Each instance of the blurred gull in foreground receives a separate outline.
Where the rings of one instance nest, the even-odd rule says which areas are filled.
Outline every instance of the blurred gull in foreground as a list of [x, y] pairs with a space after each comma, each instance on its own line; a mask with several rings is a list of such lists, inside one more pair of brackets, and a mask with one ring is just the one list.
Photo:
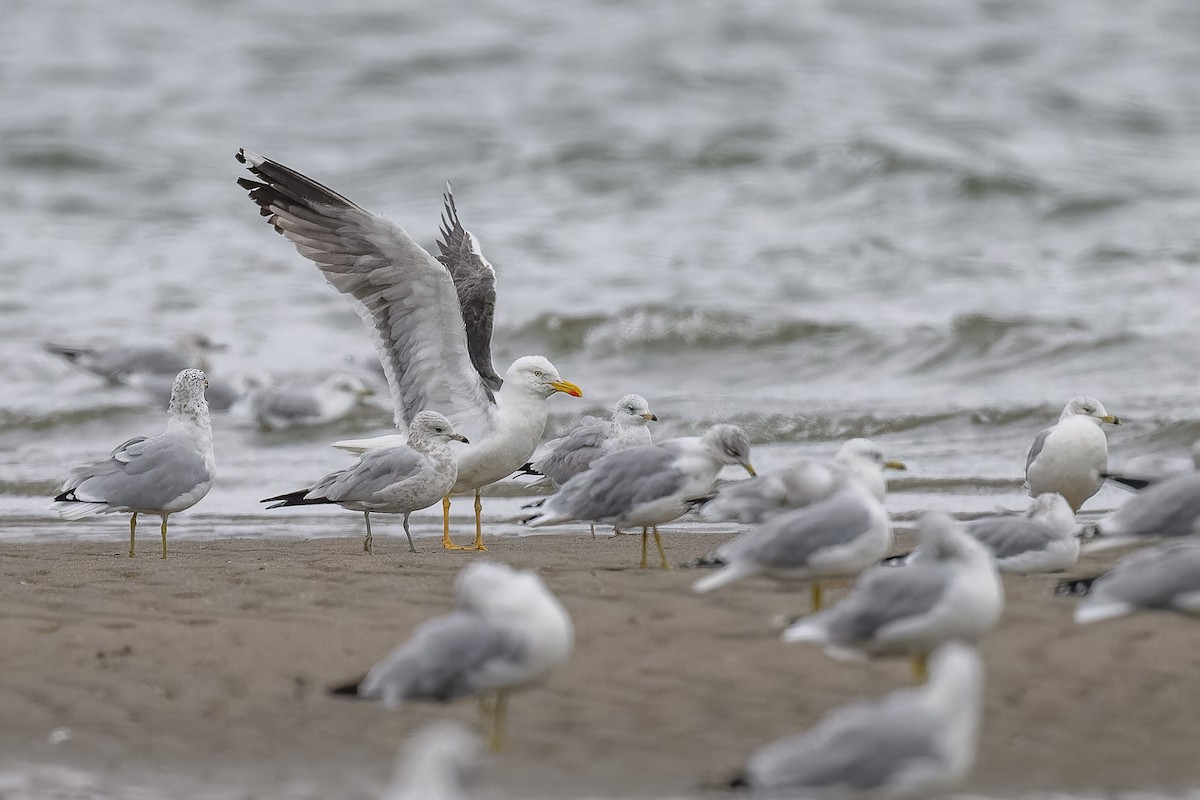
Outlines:
[[344, 373], [335, 373], [313, 386], [257, 386], [249, 392], [249, 410], [259, 427], [266, 431], [325, 425], [348, 417], [360, 407], [364, 399], [375, 393], [358, 378]]
[[598, 460], [586, 471], [569, 480], [555, 495], [530, 506], [538, 508], [522, 522], [535, 527], [578, 521], [613, 524], [619, 528], [642, 527], [642, 568], [647, 567], [647, 534], [652, 527], [663, 569], [670, 568], [656, 526], [680, 517], [689, 509], [689, 501], [708, 493], [718, 473], [724, 465], [740, 465], [754, 475], [749, 459], [750, 443], [745, 433], [734, 425], [718, 424], [709, 429], [702, 437], [684, 437], [649, 446], [637, 447], [613, 453]]
[[[547, 399], [557, 391], [581, 397], [580, 388], [560, 378], [557, 369], [543, 356], [525, 356], [513, 362], [502, 381], [490, 363], [495, 295], [495, 271], [482, 254], [476, 239], [461, 225], [452, 196], [447, 189], [437, 260], [424, 250], [395, 222], [359, 207], [348, 199], [283, 165], [242, 149], [236, 156], [258, 180], [238, 179], [274, 229], [292, 242], [301, 255], [315, 262], [328, 282], [349, 298], [367, 326], [383, 363], [394, 405], [394, 422], [402, 431], [419, 410], [442, 412], [471, 443], [459, 454], [458, 479], [451, 493], [474, 492], [476, 533], [472, 549], [487, 550], [482, 541], [480, 488], [515, 473], [532, 456], [545, 428]], [[344, 449], [360, 452], [403, 443], [403, 437], [394, 436], [339, 443]], [[449, 540], [449, 494], [443, 500], [443, 546], [448, 549], [465, 549]]]
[[483, 743], [477, 735], [459, 723], [441, 720], [426, 725], [414, 732], [405, 743], [398, 758], [393, 781], [381, 796], [381, 800], [468, 800], [467, 784], [471, 782], [484, 756]]
[[47, 343], [46, 348], [48, 352], [61, 356], [77, 366], [102, 377], [113, 383], [125, 381], [136, 375], [160, 375], [171, 377], [186, 369], [193, 368], [209, 371], [208, 355], [225, 347], [214, 343], [204, 334], [190, 334], [180, 338], [174, 347], [147, 345], [124, 345], [104, 339], [85, 345]]
[[1056, 492], [1063, 495], [1074, 513], [1101, 488], [1104, 480], [1102, 475], [1107, 469], [1108, 448], [1105, 433], [1100, 427], [1101, 423], [1120, 424], [1118, 418], [1109, 414], [1098, 400], [1084, 395], [1070, 400], [1064, 408], [1056, 425], [1042, 430], [1036, 436], [1027, 456], [1025, 489], [1034, 497], [1047, 492]]
[[986, 549], [963, 530], [961, 524], [941, 512], [925, 512], [918, 521], [921, 557], [901, 567], [879, 566], [865, 572], [849, 594], [827, 610], [805, 617], [783, 632], [784, 642], [821, 642], [829, 654], [839, 658], [861, 658], [879, 655], [912, 655], [915, 677], [923, 678], [925, 656], [943, 642], [956, 639], [973, 641], [996, 624], [1003, 608], [1003, 587], [993, 559]]
[[404, 530], [411, 552], [416, 552], [409, 526], [410, 513], [431, 506], [444, 496], [457, 478], [457, 458], [448, 443], [452, 441], [466, 442], [466, 438], [455, 432], [447, 419], [436, 412], [424, 411], [417, 414], [410, 425], [407, 444], [368, 452], [352, 467], [326, 475], [311, 487], [265, 499], [261, 502], [275, 502], [269, 508], [322, 504], [335, 504], [347, 509], [363, 512], [366, 524], [366, 535], [363, 546], [365, 552], [372, 552], [371, 512], [402, 514]]
[[857, 703], [831, 712], [806, 733], [781, 739], [760, 749], [749, 759], [743, 779], [735, 782], [773, 797], [847, 795], [868, 792], [885, 797], [923, 797], [955, 787], [970, 772], [976, 756], [984, 686], [983, 667], [974, 649], [960, 642], [941, 645], [931, 656], [929, 682], [920, 687], [894, 692], [878, 701]]
[[1135, 494], [1123, 506], [1091, 525], [1085, 526], [1084, 534], [1087, 541], [1083, 548], [1086, 553], [1130, 544], [1145, 543], [1158, 539], [1191, 536], [1200, 532], [1200, 473], [1192, 472], [1165, 479]]
[[806, 506], [827, 498], [844, 488], [850, 479], [854, 478], [879, 500], [883, 500], [887, 487], [883, 469], [905, 470], [905, 465], [898, 461], [886, 459], [881, 449], [868, 439], [856, 438], [844, 442], [833, 460], [806, 459], [777, 472], [727, 484], [701, 506], [700, 518], [710, 521], [735, 521], [745, 525], [760, 522], [775, 514]]
[[1075, 620], [1081, 623], [1089, 623], [1121, 616], [1144, 610], [1172, 610], [1200, 616], [1200, 539], [1185, 539], [1132, 553], [1122, 558], [1106, 573], [1091, 581], [1087, 597], [1076, 607]]
[[130, 558], [134, 557], [137, 516], [141, 513], [161, 516], [162, 558], [167, 558], [167, 522], [169, 515], [190, 508], [207, 494], [214, 480], [215, 464], [210, 416], [204, 393], [207, 383], [204, 372], [188, 368], [176, 376], [165, 432], [155, 437], [135, 437], [118, 446], [106, 460], [74, 467], [71, 476], [63, 483], [60, 494], [54, 498], [55, 507], [65, 519], [74, 520], [94, 514], [130, 513]]
[[469, 695], [482, 695], [480, 706], [485, 730], [489, 731], [491, 750], [502, 749], [508, 693], [540, 680], [547, 672], [567, 662], [573, 643], [573, 625], [565, 609], [532, 571], [518, 571], [497, 562], [482, 562], [465, 567], [457, 576], [457, 610], [421, 624], [408, 640], [370, 669], [366, 676], [358, 682], [335, 689], [334, 693], [381, 699], [390, 707], [407, 700], [427, 700], [445, 702]]

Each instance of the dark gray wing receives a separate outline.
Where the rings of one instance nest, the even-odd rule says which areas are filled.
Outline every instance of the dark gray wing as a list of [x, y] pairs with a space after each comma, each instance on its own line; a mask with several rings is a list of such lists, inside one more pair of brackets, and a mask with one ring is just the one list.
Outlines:
[[337, 502], [359, 501], [368, 502], [377, 499], [378, 493], [420, 472], [425, 463], [425, 457], [407, 446], [399, 446], [366, 452], [353, 467], [333, 473], [323, 478], [314, 485], [307, 496], [311, 498], [322, 498]]
[[939, 761], [941, 757], [937, 746], [936, 733], [941, 723], [911, 703], [882, 705], [864, 704], [842, 709], [827, 717], [811, 732], [778, 740], [756, 752], [747, 765], [752, 784], [758, 788], [831, 789], [866, 791], [884, 788], [889, 781], [918, 761]]
[[672, 494], [683, 486], [686, 476], [674, 465], [677, 455], [672, 449], [658, 444], [632, 448], [607, 455], [595, 462], [591, 468], [569, 480], [546, 504], [556, 512], [561, 512], [579, 520], [601, 522], [616, 520], [640, 505]]
[[448, 416], [456, 430], [474, 440], [490, 431], [493, 408], [490, 395], [469, 355], [465, 328], [454, 283], [446, 269], [415, 243], [401, 227], [385, 217], [368, 212], [342, 196], [283, 165], [240, 149], [237, 156], [260, 181], [238, 179], [276, 231], [287, 237], [305, 257], [315, 262], [329, 283], [349, 297], [371, 333], [382, 362], [395, 406], [394, 417], [399, 428], [422, 409], [436, 410]]
[[490, 392], [499, 391], [503, 381], [494, 370], [490, 347], [496, 298], [494, 269], [482, 254], [476, 238], [461, 225], [449, 184], [447, 184], [440, 230], [441, 237], [437, 242], [440, 253], [436, 258], [449, 271], [456, 290], [466, 332], [468, 349], [472, 363]]
[[525, 639], [512, 630], [471, 614], [454, 612], [428, 621], [417, 628], [412, 637], [372, 668], [359, 687], [360, 696], [381, 698], [390, 703], [409, 699], [447, 701], [503, 684], [504, 679], [518, 669], [526, 650]]
[[940, 602], [951, 580], [951, 567], [940, 563], [911, 563], [904, 566], [875, 568], [865, 574], [859, 583], [843, 601], [829, 610], [827, 628], [832, 642], [848, 644], [871, 641], [883, 627], [905, 619], [925, 614]]
[[138, 437], [121, 444], [107, 460], [75, 467], [63, 490], [72, 494], [71, 500], [104, 503], [116, 509], [126, 508], [135, 510], [156, 511], [212, 479], [202, 456], [187, 437], [161, 436], [152, 438]]
[[554, 449], [532, 464], [533, 469], [552, 480], [556, 485], [561, 486], [576, 475], [586, 470], [599, 458], [604, 454], [604, 444], [612, 438], [613, 423], [606, 421], [598, 421], [593, 424], [577, 427], [555, 442]]
[[969, 534], [988, 548], [996, 559], [1012, 557], [1033, 551], [1043, 550], [1048, 542], [1058, 539], [1041, 522], [1023, 517], [1005, 515], [980, 518], [966, 524], [966, 529]]

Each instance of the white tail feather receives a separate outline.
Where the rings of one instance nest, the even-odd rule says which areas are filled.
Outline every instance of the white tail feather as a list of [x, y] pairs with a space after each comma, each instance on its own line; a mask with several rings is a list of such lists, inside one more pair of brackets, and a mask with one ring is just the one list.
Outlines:
[[52, 504], [64, 520], [75, 520], [111, 510], [107, 504], [94, 502], [59, 501]]
[[736, 561], [694, 582], [691, 589], [698, 593], [705, 593], [742, 579], [759, 573], [760, 569], [758, 565], [745, 561]]
[[1118, 601], [1098, 602], [1085, 602], [1080, 603], [1075, 612], [1076, 623], [1085, 624], [1110, 619], [1126, 615], [1132, 612], [1133, 608], [1127, 603]]
[[781, 639], [786, 642], [825, 642], [828, 634], [821, 620], [815, 616], [798, 621], [783, 631]]

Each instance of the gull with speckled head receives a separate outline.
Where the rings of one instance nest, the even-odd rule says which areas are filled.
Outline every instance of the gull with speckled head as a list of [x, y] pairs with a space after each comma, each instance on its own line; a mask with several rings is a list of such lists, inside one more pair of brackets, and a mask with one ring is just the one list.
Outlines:
[[335, 504], [347, 509], [364, 512], [366, 527], [363, 549], [370, 554], [374, 545], [369, 515], [373, 512], [402, 514], [404, 530], [411, 552], [416, 552], [409, 525], [411, 512], [429, 507], [445, 496], [457, 479], [457, 458], [449, 443], [455, 441], [467, 443], [466, 438], [454, 431], [452, 425], [443, 415], [430, 411], [422, 411], [415, 416], [410, 426], [407, 444], [366, 452], [353, 467], [326, 475], [311, 487], [265, 499], [261, 502], [274, 502], [269, 508], [324, 504]]
[[642, 528], [642, 568], [647, 567], [647, 535], [652, 528], [663, 570], [669, 567], [657, 526], [680, 517], [689, 510], [691, 501], [708, 493], [723, 465], [740, 465], [753, 476], [755, 472], [749, 460], [750, 442], [744, 431], [733, 425], [718, 423], [699, 437], [684, 437], [649, 446], [637, 447], [613, 453], [598, 460], [587, 470], [570, 479], [556, 494], [547, 499], [523, 522], [533, 527], [580, 521]]
[[170, 402], [166, 429], [161, 435], [153, 437], [135, 437], [119, 445], [106, 460], [75, 466], [54, 500], [54, 506], [65, 519], [74, 520], [95, 514], [130, 513], [130, 558], [134, 557], [137, 519], [139, 513], [161, 516], [162, 558], [167, 559], [167, 522], [169, 515], [188, 509], [204, 497], [213, 485], [215, 464], [210, 416], [204, 393], [207, 383], [204, 373], [197, 369], [186, 369], [177, 374]]
[[983, 702], [984, 669], [975, 649], [965, 644], [954, 642], [941, 645], [930, 658], [929, 680], [925, 685], [892, 693], [877, 701], [858, 703], [830, 712], [812, 730], [768, 744], [750, 757], [744, 775], [735, 783], [772, 797], [855, 796], [868, 792], [877, 797], [928, 797], [954, 787], [968, 775], [975, 761]]
[[567, 611], [534, 572], [516, 570], [499, 562], [481, 562], [464, 567], [456, 580], [457, 610], [425, 622], [414, 631], [411, 637], [370, 669], [363, 679], [332, 690], [334, 694], [381, 700], [390, 708], [411, 700], [446, 702], [465, 696], [482, 695], [480, 707], [491, 750], [503, 749], [507, 698], [510, 692], [533, 684], [567, 661], [574, 642], [573, 626]]
[[[314, 262], [331, 285], [348, 297], [370, 332], [383, 365], [394, 404], [394, 422], [402, 431], [421, 410], [440, 411], [471, 443], [459, 453], [458, 479], [450, 494], [475, 493], [475, 540], [470, 549], [487, 550], [482, 541], [480, 488], [515, 473], [531, 457], [543, 433], [547, 417], [546, 400], [557, 392], [581, 397], [580, 387], [562, 379], [554, 366], [543, 356], [524, 356], [515, 360], [501, 380], [492, 366], [491, 349], [496, 276], [474, 237], [462, 225], [451, 193], [447, 188], [437, 259], [424, 250], [394, 221], [366, 210], [337, 193], [286, 166], [241, 149], [236, 156], [258, 180], [239, 179], [270, 225], [294, 244], [300, 254]], [[404, 436], [395, 435], [336, 444], [352, 452], [363, 452], [404, 443]], [[447, 549], [465, 549], [449, 540], [450, 493], [443, 498], [443, 546]]]
[[1051, 492], [1061, 494], [1075, 512], [1102, 487], [1104, 479], [1101, 474], [1107, 470], [1108, 454], [1107, 438], [1100, 425], [1104, 423], [1119, 425], [1117, 416], [1110, 415], [1097, 399], [1079, 395], [1068, 402], [1061, 413], [1058, 423], [1038, 433], [1027, 455], [1025, 488], [1032, 497]]
[[940, 512], [924, 512], [917, 522], [922, 556], [901, 567], [879, 566], [865, 572], [850, 592], [831, 608], [804, 618], [784, 631], [782, 639], [789, 642], [814, 642], [824, 644], [827, 653], [838, 658], [861, 658], [884, 655], [911, 655], [915, 677], [924, 679], [926, 656], [946, 640], [974, 641], [998, 622], [1003, 606], [1003, 587], [993, 558], [983, 545], [966, 533], [959, 522]]

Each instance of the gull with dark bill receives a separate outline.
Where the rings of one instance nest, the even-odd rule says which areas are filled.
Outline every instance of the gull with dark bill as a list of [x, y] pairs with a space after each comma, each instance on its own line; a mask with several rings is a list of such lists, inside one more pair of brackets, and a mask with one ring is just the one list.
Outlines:
[[390, 708], [410, 700], [447, 702], [461, 697], [479, 695], [483, 728], [489, 735], [489, 746], [494, 752], [503, 748], [507, 700], [510, 691], [531, 685], [567, 661], [573, 644], [573, 627], [567, 611], [532, 571], [518, 571], [501, 563], [486, 562], [469, 565], [461, 571], [456, 582], [457, 610], [429, 620], [417, 628], [409, 639], [369, 670], [363, 679], [333, 690], [334, 694], [380, 699]]
[[809, 731], [773, 742], [751, 755], [744, 774], [733, 785], [745, 786], [771, 797], [847, 797], [869, 792], [878, 797], [928, 797], [954, 787], [968, 775], [975, 761], [983, 702], [984, 676], [981, 662], [973, 647], [955, 642], [942, 645], [931, 655], [929, 681], [923, 686], [897, 691], [875, 702], [862, 702], [832, 711]]
[[706, 431], [703, 436], [678, 438], [656, 445], [637, 447], [613, 453], [598, 460], [587, 470], [570, 479], [556, 494], [540, 502], [540, 507], [522, 522], [537, 527], [575, 521], [612, 524], [620, 528], [642, 527], [642, 568], [647, 567], [647, 535], [652, 528], [663, 570], [669, 568], [657, 526], [675, 519], [687, 512], [691, 501], [708, 493], [721, 468], [726, 465], [739, 465], [752, 475], [756, 474], [749, 460], [750, 442], [745, 433], [734, 425], [718, 424]]
[[[472, 549], [487, 550], [482, 541], [480, 488], [515, 473], [531, 457], [543, 433], [547, 415], [545, 401], [556, 392], [582, 396], [579, 387], [561, 378], [556, 368], [543, 356], [524, 356], [515, 360], [501, 380], [491, 364], [491, 341], [495, 295], [495, 272], [482, 254], [476, 239], [462, 226], [452, 196], [447, 189], [437, 259], [424, 250], [395, 222], [369, 211], [286, 166], [241, 149], [236, 156], [258, 180], [239, 179], [270, 225], [294, 244], [300, 253], [315, 263], [329, 283], [348, 297], [368, 328], [381, 358], [394, 404], [394, 422], [402, 431], [420, 410], [440, 411], [472, 443], [459, 454], [457, 482], [443, 500], [443, 547], [464, 550], [449, 538], [450, 494], [475, 493], [475, 539]], [[344, 448], [357, 453], [403, 443], [402, 436], [337, 443]]]
[[1102, 474], [1107, 470], [1108, 448], [1105, 433], [1099, 426], [1103, 423], [1119, 425], [1119, 418], [1109, 414], [1099, 400], [1086, 396], [1079, 396], [1070, 400], [1064, 408], [1056, 425], [1042, 430], [1036, 436], [1027, 456], [1025, 488], [1032, 497], [1051, 492], [1061, 494], [1075, 512], [1100, 489], [1104, 481]]
[[347, 509], [364, 512], [366, 534], [363, 545], [364, 552], [371, 553], [373, 544], [370, 517], [371, 512], [402, 514], [404, 530], [411, 552], [416, 552], [409, 525], [411, 512], [429, 507], [445, 496], [457, 478], [456, 457], [448, 442], [467, 442], [465, 437], [455, 432], [450, 422], [438, 412], [422, 411], [415, 416], [410, 426], [407, 444], [366, 452], [353, 467], [326, 475], [311, 487], [265, 499], [263, 503], [274, 502], [269, 508], [324, 504], [335, 504]]
[[208, 381], [200, 369], [186, 369], [177, 375], [172, 393], [166, 429], [161, 435], [153, 437], [135, 437], [118, 446], [107, 459], [74, 467], [53, 504], [63, 518], [73, 521], [93, 514], [130, 513], [130, 558], [134, 557], [137, 519], [139, 513], [159, 515], [161, 519], [162, 558], [167, 559], [167, 522], [169, 515], [190, 508], [206, 495], [213, 485], [215, 464], [210, 416], [204, 393]]

